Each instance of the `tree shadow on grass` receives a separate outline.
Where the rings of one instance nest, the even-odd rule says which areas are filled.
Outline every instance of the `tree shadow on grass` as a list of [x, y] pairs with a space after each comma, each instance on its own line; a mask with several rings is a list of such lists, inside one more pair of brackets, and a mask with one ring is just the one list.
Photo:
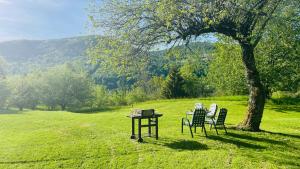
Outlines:
[[[239, 138], [243, 138], [252, 140], [257, 141], [263, 141], [268, 142], [274, 144], [286, 144], [279, 141], [265, 138], [260, 138], [247, 135], [241, 134], [232, 133], [228, 133], [227, 135]], [[299, 135], [293, 134], [292, 134], [277, 132], [268, 131], [264, 130], [260, 130], [260, 132], [265, 133], [271, 134], [278, 135], [286, 137], [292, 137], [298, 139], [300, 139], [300, 133]], [[236, 126], [230, 126], [226, 128], [237, 131], [240, 131], [240, 129], [237, 129]]]
[[234, 139], [228, 138], [217, 136], [215, 136], [211, 135], [206, 138], [218, 141], [225, 143], [233, 144], [240, 148], [242, 147], [246, 148], [255, 149], [265, 149], [266, 147], [254, 144], [253, 144], [246, 142]]
[[291, 134], [276, 132], [274, 132], [262, 130], [262, 132], [266, 132], [265, 133], [278, 135], [288, 137], [292, 137], [298, 139], [300, 139], [300, 133], [299, 135]]
[[2, 115], [7, 114], [5, 115], [12, 114], [21, 114], [25, 111], [13, 110], [7, 109], [9, 110], [5, 109], [0, 109], [0, 115], [4, 114]]
[[289, 106], [291, 105], [287, 106], [283, 105], [284, 106], [275, 106], [269, 107], [269, 109], [282, 113], [292, 113], [287, 111], [292, 111], [298, 113], [300, 113], [300, 106], [295, 106], [297, 105], [293, 106]]
[[159, 140], [152, 141], [150, 142], [145, 141], [142, 143], [148, 143], [157, 145], [161, 146], [165, 146], [172, 149], [181, 150], [191, 150], [189, 151], [198, 150], [207, 150], [209, 149], [208, 146], [199, 142], [191, 140], [177, 140], [166, 138], [159, 138]]
[[249, 135], [242, 134], [232, 133], [228, 133], [227, 135], [235, 138], [249, 140], [261, 142], [265, 142], [270, 144], [285, 145], [287, 144], [285, 142], [271, 139], [258, 137], [254, 137]]
[[177, 141], [169, 143], [166, 143], [165, 146], [166, 146], [173, 149], [184, 150], [208, 150], [208, 146], [204, 144], [202, 144], [196, 141], [184, 140], [180, 140], [182, 141]]

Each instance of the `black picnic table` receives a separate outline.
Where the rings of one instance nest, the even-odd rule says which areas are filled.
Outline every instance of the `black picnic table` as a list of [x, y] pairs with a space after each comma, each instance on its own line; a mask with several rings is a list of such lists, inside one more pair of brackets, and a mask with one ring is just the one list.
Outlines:
[[[156, 141], [158, 138], [158, 118], [162, 116], [162, 114], [156, 113], [150, 116], [143, 116], [140, 114], [132, 114], [128, 116], [127, 117], [131, 118], [132, 122], [132, 132], [131, 139], [135, 139], [136, 138], [135, 133], [135, 121], [137, 118], [138, 122], [138, 142], [143, 142], [143, 140], [141, 134], [141, 128], [144, 127], [148, 127], [148, 135], [151, 136], [151, 126], [155, 126]], [[148, 119], [148, 124], [144, 125], [141, 124], [142, 119]], [[156, 120], [153, 120], [154, 119]]]

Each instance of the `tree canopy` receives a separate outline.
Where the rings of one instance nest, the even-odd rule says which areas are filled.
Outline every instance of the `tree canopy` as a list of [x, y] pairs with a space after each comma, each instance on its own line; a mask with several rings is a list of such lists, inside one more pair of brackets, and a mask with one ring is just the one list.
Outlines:
[[249, 42], [255, 45], [258, 43], [266, 26], [268, 21], [272, 18], [272, 15], [282, 0], [217, 0], [213, 1], [201, 0], [176, 1], [170, 0], [164, 0], [160, 1], [152, 0], [135, 0], [131, 1], [113, 0], [104, 2], [105, 6], [100, 6], [94, 5], [91, 10], [91, 19], [95, 25], [114, 35], [118, 35], [133, 43], [141, 49], [146, 49], [150, 46], [156, 45], [160, 43], [168, 43], [186, 40], [186, 41], [205, 33], [216, 32], [224, 34], [233, 38], [241, 42]]
[[258, 132], [262, 117], [265, 101], [265, 89], [262, 84], [261, 80], [254, 56], [254, 50], [262, 38], [269, 21], [273, 18], [275, 11], [279, 9], [278, 7], [283, 4], [284, 0], [217, 0], [213, 1], [205, 0], [190, 0], [184, 1], [164, 0], [158, 1], [154, 0], [132, 1], [113, 0], [111, 1], [105, 1], [104, 5], [98, 5], [94, 3], [91, 8], [91, 19], [95, 27], [100, 27], [108, 35], [112, 37], [117, 37], [132, 45], [136, 50], [130, 54], [136, 55], [144, 51], [149, 51], [154, 47], [163, 43], [170, 43], [174, 44], [184, 42], [187, 44], [194, 38], [207, 33], [220, 33], [230, 37], [237, 41], [241, 47], [242, 60], [245, 67], [246, 77], [249, 87], [250, 98], [245, 118], [241, 124], [240, 128]]

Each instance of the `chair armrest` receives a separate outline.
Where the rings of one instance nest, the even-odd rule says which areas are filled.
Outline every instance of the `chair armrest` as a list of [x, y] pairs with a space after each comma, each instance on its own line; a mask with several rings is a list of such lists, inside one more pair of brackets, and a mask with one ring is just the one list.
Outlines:
[[183, 122], [183, 125], [186, 120], [190, 126], [190, 120], [187, 118], [182, 118], [182, 124]]
[[186, 115], [193, 115], [195, 113], [191, 112], [186, 112]]
[[193, 115], [195, 113], [191, 112], [186, 112], [186, 117], [187, 119], [189, 115]]

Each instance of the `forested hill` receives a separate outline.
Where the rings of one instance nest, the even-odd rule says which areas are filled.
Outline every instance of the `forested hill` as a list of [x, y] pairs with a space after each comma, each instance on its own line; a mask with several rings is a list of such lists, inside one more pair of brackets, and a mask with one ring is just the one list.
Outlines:
[[[97, 36], [83, 36], [81, 37], [76, 37], [60, 39], [46, 40], [21, 40], [4, 42], [0, 42], [0, 56], [6, 61], [9, 66], [9, 70], [8, 72], [17, 74], [21, 73], [25, 73], [29, 70], [36, 69], [45, 69], [49, 67], [62, 64], [76, 61], [80, 61], [80, 63], [86, 63], [87, 59], [86, 55], [86, 51], [89, 47], [93, 46], [96, 42]], [[203, 42], [198, 42], [196, 43], [191, 43], [190, 46], [193, 50], [201, 51], [202, 54], [210, 52], [213, 48], [213, 45], [211, 43]], [[159, 61], [159, 56], [163, 55], [164, 51], [153, 52], [153, 53]], [[183, 48], [182, 46], [178, 48]]]
[[22, 40], [3, 42], [0, 43], [0, 55], [8, 64], [10, 68], [14, 73], [18, 73], [24, 71], [26, 72], [28, 69], [37, 68], [45, 68], [56, 65], [76, 60], [84, 60], [86, 57], [86, 49], [95, 44], [96, 38], [95, 36], [83, 36], [81, 37], [76, 37], [60, 39], [46, 40]]

